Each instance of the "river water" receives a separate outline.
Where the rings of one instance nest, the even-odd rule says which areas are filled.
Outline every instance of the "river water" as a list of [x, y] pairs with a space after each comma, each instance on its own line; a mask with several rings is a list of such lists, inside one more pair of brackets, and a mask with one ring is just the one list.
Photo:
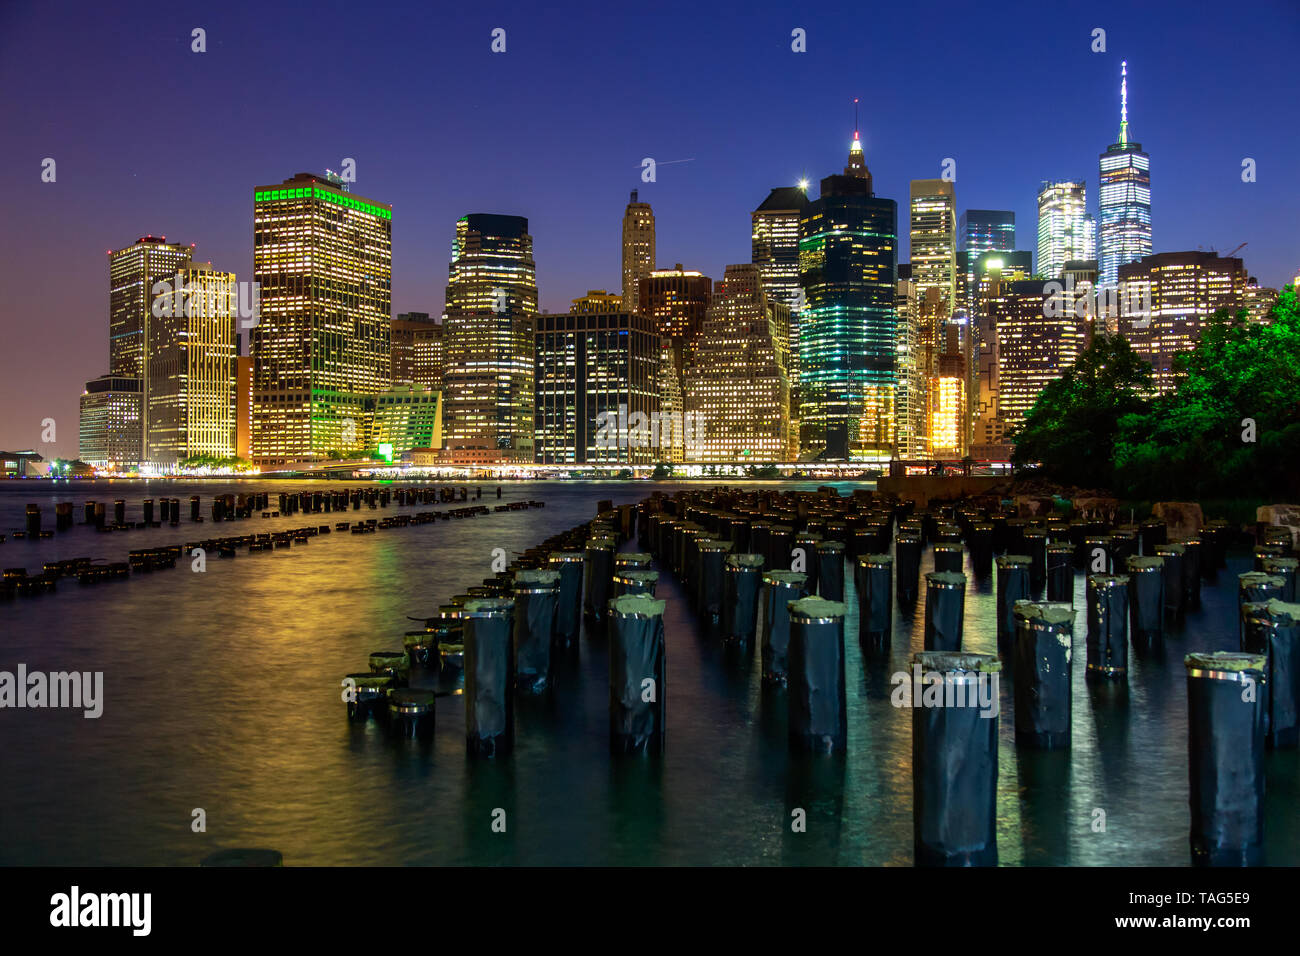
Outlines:
[[[213, 850], [235, 846], [275, 847], [289, 865], [510, 864], [547, 865], [730, 864], [911, 865], [912, 857], [911, 712], [890, 706], [890, 674], [905, 670], [922, 641], [922, 600], [913, 613], [896, 613], [891, 660], [866, 672], [856, 641], [856, 595], [847, 584], [848, 754], [841, 758], [794, 757], [787, 751], [785, 697], [761, 689], [757, 654], [737, 657], [697, 626], [680, 587], [664, 573], [658, 595], [666, 598], [668, 750], [660, 759], [613, 759], [608, 752], [608, 658], [603, 641], [584, 637], [577, 656], [560, 664], [551, 699], [519, 703], [513, 756], [476, 762], [465, 757], [463, 697], [440, 698], [432, 742], [392, 741], [376, 723], [349, 724], [339, 695], [342, 676], [365, 669], [370, 651], [399, 648], [411, 622], [490, 574], [493, 548], [516, 552], [594, 516], [598, 499], [632, 503], [673, 483], [553, 481], [503, 484], [503, 501], [542, 500], [547, 507], [354, 535], [335, 533], [284, 549], [223, 559], [209, 552], [205, 573], [192, 573], [188, 558], [170, 569], [85, 587], [64, 578], [57, 592], [0, 603], [0, 671], [103, 671], [105, 703], [99, 720], [75, 710], [0, 709], [0, 865], [193, 865]], [[1250, 559], [1235, 555], [1160, 656], [1131, 659], [1127, 689], [1090, 687], [1084, 680], [1083, 575], [1076, 575], [1073, 742], [1069, 752], [1033, 753], [1015, 745], [1009, 684], [1002, 682], [997, 837], [1003, 865], [1187, 865], [1189, 828], [1184, 652], [1236, 649], [1236, 575]], [[0, 534], [21, 528], [25, 504], [40, 503], [49, 529], [55, 501], [98, 499], [124, 498], [133, 522], [145, 497], [181, 497], [182, 526], [97, 535], [81, 524], [46, 541], [5, 540], [0, 565], [39, 571], [42, 562], [81, 556], [124, 562], [130, 549], [329, 523], [342, 514], [190, 525], [187, 496], [223, 493], [357, 486], [358, 482], [6, 482], [0, 483]], [[1267, 755], [1266, 862], [1300, 865], [1300, 754], [1284, 750]], [[966, 602], [965, 649], [995, 652], [995, 602], [991, 581], [971, 582]], [[368, 518], [431, 509], [393, 506], [348, 514]], [[792, 809], [807, 811], [807, 832], [791, 833]], [[483, 485], [483, 505], [496, 505], [495, 485]], [[496, 809], [505, 810], [505, 833], [492, 828]], [[194, 832], [194, 810], [205, 813], [206, 831]]]

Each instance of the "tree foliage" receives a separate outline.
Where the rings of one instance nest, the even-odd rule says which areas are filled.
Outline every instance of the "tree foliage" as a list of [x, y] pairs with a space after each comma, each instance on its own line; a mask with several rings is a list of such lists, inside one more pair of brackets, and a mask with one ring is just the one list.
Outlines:
[[1043, 389], [1022, 425], [1009, 436], [1016, 442], [1012, 461], [1018, 466], [1039, 462], [1041, 475], [1052, 480], [1081, 487], [1113, 487], [1112, 451], [1121, 417], [1146, 412], [1152, 378], [1151, 367], [1121, 335], [1098, 334], [1070, 368]]
[[1208, 322], [1195, 349], [1176, 357], [1177, 389], [1155, 401], [1146, 412], [1129, 415], [1121, 421], [1112, 459], [1121, 485], [1142, 494], [1180, 497], [1247, 496], [1263, 499], [1293, 500], [1300, 491], [1300, 311], [1294, 286], [1283, 290], [1266, 323], [1247, 323], [1244, 311], [1230, 317], [1224, 309]]
[[1195, 348], [1175, 358], [1176, 389], [1149, 401], [1150, 367], [1120, 336], [1099, 336], [1070, 369], [1043, 390], [1022, 427], [1014, 434], [1016, 464], [1039, 463], [1043, 476], [1068, 484], [1110, 488], [1127, 497], [1148, 499], [1246, 497], [1262, 501], [1293, 501], [1300, 497], [1300, 308], [1294, 287], [1285, 288], [1265, 323], [1249, 323], [1243, 311], [1232, 317], [1224, 309], [1208, 321]]

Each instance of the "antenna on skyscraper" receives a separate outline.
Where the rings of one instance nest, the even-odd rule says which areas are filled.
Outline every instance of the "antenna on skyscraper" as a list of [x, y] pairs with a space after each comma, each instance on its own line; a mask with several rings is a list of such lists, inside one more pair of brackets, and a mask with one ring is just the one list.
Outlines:
[[854, 120], [854, 139], [859, 139], [859, 119], [858, 110], [859, 98], [855, 97], [853, 101], [854, 103], [854, 111], [855, 115]]

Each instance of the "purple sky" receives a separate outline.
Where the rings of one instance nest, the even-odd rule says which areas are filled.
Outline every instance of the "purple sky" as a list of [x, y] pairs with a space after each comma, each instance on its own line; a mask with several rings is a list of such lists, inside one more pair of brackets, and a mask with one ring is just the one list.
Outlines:
[[[46, 455], [76, 455], [78, 395], [85, 381], [107, 371], [107, 252], [148, 233], [197, 245], [197, 256], [246, 279], [251, 273], [252, 187], [357, 160], [356, 192], [394, 205], [394, 311], [440, 312], [455, 218], [470, 211], [525, 215], [534, 237], [542, 307], [554, 312], [591, 287], [618, 291], [620, 218], [631, 188], [655, 206], [660, 266], [680, 262], [718, 278], [726, 264], [749, 259], [749, 214], [773, 186], [840, 171], [852, 129], [852, 97], [862, 97], [862, 137], [878, 194], [906, 203], [909, 179], [937, 177], [945, 157], [956, 159], [958, 208], [1014, 208], [1023, 250], [1036, 247], [1034, 201], [1040, 179], [1086, 178], [1095, 214], [1098, 154], [1117, 137], [1119, 60], [1129, 60], [1131, 134], [1151, 154], [1155, 251], [1248, 245], [1239, 254], [1264, 285], [1285, 284], [1300, 268], [1296, 51], [1300, 46], [1300, 6], [1292, 0], [1263, 0], [1228, 7], [1181, 3], [1037, 3], [853, 4], [754, 3], [538, 4], [355, 3], [75, 3], [8, 0], [0, 5], [1, 168], [7, 188], [0, 239], [4, 348], [0, 356], [0, 449], [35, 447]], [[640, 162], [647, 155], [660, 163], [656, 183], [640, 182]], [[489, 51], [493, 27], [507, 29], [505, 54]], [[194, 27], [207, 30], [207, 53], [189, 51]], [[790, 33], [806, 29], [808, 53], [791, 53]], [[1257, 160], [1257, 183], [1240, 181], [1244, 157]], [[56, 419], [57, 442], [40, 442], [43, 418]], [[39, 179], [45, 156], [57, 160], [57, 182]], [[1107, 30], [1105, 54], [1089, 49], [1097, 26]]]

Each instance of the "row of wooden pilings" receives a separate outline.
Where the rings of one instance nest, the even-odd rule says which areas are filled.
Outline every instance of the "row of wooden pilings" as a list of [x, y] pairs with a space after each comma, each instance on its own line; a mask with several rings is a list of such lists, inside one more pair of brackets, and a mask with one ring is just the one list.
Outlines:
[[[1087, 679], [1125, 680], [1129, 639], [1139, 653], [1165, 640], [1166, 627], [1200, 605], [1200, 584], [1224, 565], [1227, 525], [1213, 523], [1194, 539], [1169, 543], [1162, 522], [1112, 528], [1096, 522], [1030, 521], [956, 505], [919, 513], [909, 505], [862, 495], [844, 499], [829, 489], [807, 494], [714, 490], [656, 497], [640, 507], [641, 544], [680, 580], [701, 622], [731, 644], [760, 648], [764, 685], [787, 693], [790, 747], [835, 755], [847, 749], [846, 685], [844, 676], [845, 554], [851, 560], [858, 601], [858, 638], [867, 662], [887, 660], [894, 605], [915, 606], [923, 547], [931, 544], [936, 570], [926, 575], [924, 645], [899, 696], [912, 708], [915, 853], [918, 863], [964, 865], [996, 863], [997, 681], [1005, 662], [1010, 669], [1017, 744], [1039, 750], [1070, 746], [1075, 573], [1086, 573]], [[1295, 604], [1296, 563], [1288, 535], [1274, 534], [1256, 546], [1256, 568], [1239, 578], [1240, 635], [1238, 652], [1187, 654], [1192, 861], [1219, 864], [1259, 862], [1263, 849], [1263, 749], [1296, 746], [1300, 692], [1300, 605]], [[968, 653], [962, 648], [967, 553], [974, 575], [997, 569], [997, 655]]]

